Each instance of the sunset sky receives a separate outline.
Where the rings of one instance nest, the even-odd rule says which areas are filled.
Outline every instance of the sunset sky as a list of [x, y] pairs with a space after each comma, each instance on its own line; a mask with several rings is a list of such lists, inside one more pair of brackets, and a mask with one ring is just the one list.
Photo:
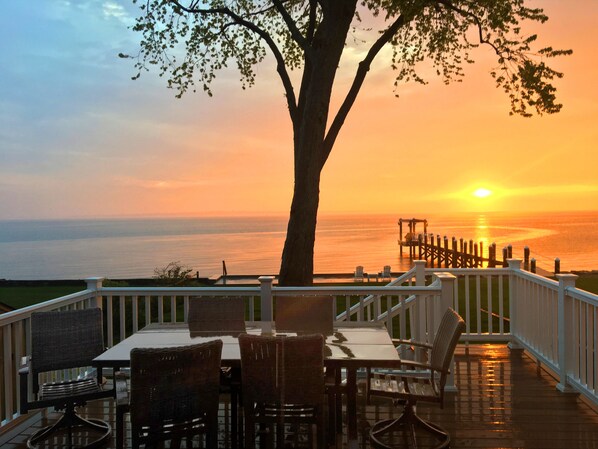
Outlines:
[[[285, 214], [289, 209], [292, 191], [292, 133], [280, 83], [273, 70], [272, 57], [259, 67], [256, 87], [243, 92], [236, 71], [218, 73], [212, 98], [197, 92], [178, 100], [156, 73], [144, 73], [137, 82], [130, 79], [136, 73], [130, 60], [118, 59], [117, 53], [136, 53], [140, 36], [129, 30], [138, 8], [129, 2], [45, 0], [41, 2], [3, 2], [0, 13], [0, 219], [25, 219], [164, 215], [175, 216]], [[598, 0], [535, 0], [531, 5], [543, 7], [551, 20], [535, 27], [542, 45], [573, 49], [574, 54], [551, 62], [565, 77], [557, 82], [559, 100], [565, 105], [558, 115], [530, 118], [510, 117], [507, 96], [496, 88], [488, 72], [495, 64], [487, 47], [475, 51], [476, 64], [466, 67], [465, 82], [445, 86], [441, 79], [430, 75], [426, 86], [407, 84], [398, 89], [399, 99], [393, 95], [393, 76], [387, 52], [375, 63], [322, 174], [320, 213], [394, 213], [401, 216], [416, 213], [475, 211], [598, 210]], [[335, 105], [345, 92], [365, 47], [348, 47], [339, 72]]]

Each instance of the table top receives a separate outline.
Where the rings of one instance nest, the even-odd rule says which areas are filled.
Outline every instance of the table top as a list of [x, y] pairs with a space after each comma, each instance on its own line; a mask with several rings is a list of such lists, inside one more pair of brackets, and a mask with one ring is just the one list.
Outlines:
[[[371, 326], [364, 323], [346, 323], [340, 322], [335, 324], [333, 335], [326, 336], [325, 347], [325, 365], [333, 367], [395, 367], [400, 360], [396, 350], [386, 329], [380, 325]], [[159, 324], [155, 323], [147, 326], [109, 349], [93, 360], [93, 364], [98, 367], [113, 367], [118, 368], [130, 366], [130, 351], [135, 348], [166, 347], [182, 346], [220, 339], [223, 341], [222, 362], [224, 366], [240, 366], [240, 351], [237, 337], [230, 335], [216, 335], [212, 333], [190, 332], [187, 323], [167, 323]], [[263, 334], [263, 325], [258, 322], [248, 322], [245, 329], [248, 334]], [[273, 330], [267, 335], [297, 335], [288, 333], [278, 334]], [[267, 325], [267, 331], [272, 328]]]

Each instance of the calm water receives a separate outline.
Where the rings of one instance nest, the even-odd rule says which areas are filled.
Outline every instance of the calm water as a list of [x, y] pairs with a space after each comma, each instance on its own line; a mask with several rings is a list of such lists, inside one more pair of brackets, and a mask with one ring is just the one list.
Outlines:
[[[96, 276], [115, 278], [152, 277], [154, 269], [176, 260], [199, 271], [202, 277], [221, 273], [222, 260], [226, 261], [228, 274], [274, 274], [278, 271], [286, 227], [286, 217], [192, 218], [40, 221], [0, 221], [0, 279], [72, 279]], [[483, 242], [485, 250], [494, 241], [500, 249], [509, 243], [513, 245], [515, 257], [523, 257], [523, 247], [528, 245], [539, 266], [552, 267], [554, 257], [560, 257], [563, 270], [585, 270], [598, 269], [598, 211], [526, 215], [500, 214], [468, 214], [448, 216], [420, 215], [415, 217], [429, 219], [428, 231], [437, 234]], [[409, 259], [399, 259], [397, 215], [346, 216], [323, 216], [319, 218], [315, 254], [315, 270], [319, 273], [350, 273], [358, 265], [363, 265], [366, 271], [381, 271], [384, 265], [391, 265], [393, 272], [410, 268]]]

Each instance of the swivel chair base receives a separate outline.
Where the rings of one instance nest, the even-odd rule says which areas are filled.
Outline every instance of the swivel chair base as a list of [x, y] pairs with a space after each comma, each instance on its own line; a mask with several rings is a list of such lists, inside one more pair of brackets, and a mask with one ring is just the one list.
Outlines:
[[72, 443], [72, 429], [82, 430], [85, 429], [100, 433], [100, 436], [90, 443], [82, 447], [82, 449], [96, 449], [101, 447], [107, 443], [110, 438], [111, 432], [111, 426], [107, 423], [98, 419], [87, 419], [83, 418], [77, 414], [72, 406], [68, 406], [61, 417], [54, 424], [44, 427], [33, 434], [27, 441], [28, 448], [33, 449], [38, 449], [39, 443], [50, 438], [53, 433], [63, 429], [67, 429], [68, 435], [68, 447], [74, 447]]
[[432, 448], [437, 449], [449, 448], [450, 442], [450, 435], [443, 429], [439, 426], [421, 418], [415, 413], [415, 406], [407, 403], [401, 416], [395, 419], [389, 419], [376, 422], [370, 430], [370, 441], [373, 447], [377, 449], [392, 449], [392, 447], [380, 441], [379, 437], [387, 433], [395, 431], [405, 431], [409, 433], [412, 448], [417, 449], [416, 429], [420, 429], [428, 433], [438, 440], [438, 444]]

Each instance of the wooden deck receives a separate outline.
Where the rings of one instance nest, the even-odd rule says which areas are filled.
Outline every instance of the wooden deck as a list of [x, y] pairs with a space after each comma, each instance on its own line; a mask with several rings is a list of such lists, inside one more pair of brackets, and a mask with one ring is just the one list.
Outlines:
[[[581, 449], [598, 448], [598, 413], [574, 395], [562, 394], [555, 389], [555, 380], [522, 351], [510, 351], [503, 345], [473, 345], [468, 348], [461, 346], [456, 351], [456, 382], [459, 392], [448, 397], [444, 409], [422, 405], [418, 406], [418, 414], [442, 426], [451, 434], [451, 448], [504, 448]], [[376, 399], [369, 406], [361, 396], [359, 402], [359, 448], [369, 448], [368, 437], [369, 426], [377, 420], [400, 414], [389, 401]], [[50, 414], [36, 424], [23, 430], [1, 447], [5, 449], [25, 449], [27, 435], [56, 415]], [[92, 415], [114, 422], [114, 407], [110, 400], [89, 405], [87, 409]], [[229, 447], [227, 433], [223, 431], [220, 447]], [[405, 447], [402, 437], [396, 435], [398, 447]], [[223, 428], [225, 411], [229, 404], [223, 403]], [[345, 435], [343, 437], [342, 447], [346, 447]], [[53, 447], [63, 447], [59, 441]]]

